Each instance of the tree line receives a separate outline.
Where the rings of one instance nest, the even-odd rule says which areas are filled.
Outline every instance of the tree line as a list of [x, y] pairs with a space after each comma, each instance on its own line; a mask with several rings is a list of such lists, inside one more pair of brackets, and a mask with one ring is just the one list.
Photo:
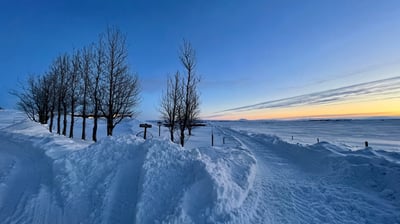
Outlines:
[[[140, 101], [140, 89], [138, 76], [130, 72], [127, 61], [126, 36], [118, 28], [110, 27], [100, 35], [97, 42], [74, 51], [70, 54], [65, 53], [58, 56], [43, 75], [30, 75], [19, 91], [10, 92], [19, 98], [17, 105], [20, 110], [24, 111], [31, 120], [44, 124], [49, 124], [49, 131], [53, 132], [54, 125], [58, 134], [67, 136], [68, 116], [70, 116], [68, 137], [73, 138], [75, 117], [82, 117], [81, 139], [86, 139], [86, 120], [93, 117], [92, 140], [97, 141], [98, 118], [105, 118], [107, 125], [107, 135], [111, 136], [116, 125], [120, 123], [126, 117], [136, 117], [138, 113], [136, 109]], [[179, 60], [183, 68], [182, 72], [178, 71], [172, 76], [168, 76], [166, 88], [163, 92], [159, 108], [163, 122], [168, 127], [171, 141], [176, 142], [175, 135], [179, 135], [178, 142], [184, 147], [186, 137], [185, 132], [192, 136], [192, 129], [199, 118], [200, 110], [200, 98], [198, 90], [199, 78], [196, 72], [196, 53], [190, 42], [184, 40], [179, 50]]]
[[18, 108], [25, 112], [30, 119], [45, 124], [49, 124], [49, 131], [53, 132], [54, 123], [56, 123], [56, 130], [57, 134], [67, 135], [67, 115], [71, 116], [68, 137], [74, 138], [74, 118], [78, 116], [82, 118], [82, 127], [81, 138], [86, 140], [86, 118], [93, 117], [92, 141], [97, 141], [98, 118], [105, 117], [107, 125], [107, 135], [111, 136], [116, 125], [120, 123], [125, 117], [136, 117], [137, 113], [135, 109], [140, 101], [140, 89], [138, 76], [130, 72], [127, 60], [128, 54], [126, 44], [126, 36], [117, 27], [109, 27], [105, 32], [101, 34], [97, 43], [86, 46], [78, 50], [74, 50], [72, 54], [65, 53], [58, 56], [45, 74], [38, 76], [30, 75], [26, 83], [22, 84], [21, 90], [11, 92], [20, 99], [17, 104]]

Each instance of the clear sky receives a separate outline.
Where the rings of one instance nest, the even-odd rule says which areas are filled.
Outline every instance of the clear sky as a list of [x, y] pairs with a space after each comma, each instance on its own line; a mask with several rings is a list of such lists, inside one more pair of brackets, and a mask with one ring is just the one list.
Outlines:
[[0, 107], [15, 108], [16, 99], [7, 93], [12, 89], [17, 88], [19, 80], [23, 82], [28, 74], [43, 74], [59, 53], [68, 52], [96, 41], [99, 33], [103, 32], [108, 25], [117, 26], [127, 34], [129, 61], [132, 71], [137, 72], [141, 80], [142, 88], [141, 119], [159, 119], [158, 106], [162, 91], [166, 84], [166, 77], [181, 68], [178, 59], [178, 49], [184, 38], [191, 42], [197, 53], [197, 72], [201, 77], [201, 114], [202, 118], [227, 119], [299, 118], [320, 117], [400, 116], [400, 1], [396, 0], [336, 0], [290, 1], [286, 0], [264, 1], [227, 0], [211, 1], [173, 0], [169, 1], [69, 0], [1, 0], [0, 8]]

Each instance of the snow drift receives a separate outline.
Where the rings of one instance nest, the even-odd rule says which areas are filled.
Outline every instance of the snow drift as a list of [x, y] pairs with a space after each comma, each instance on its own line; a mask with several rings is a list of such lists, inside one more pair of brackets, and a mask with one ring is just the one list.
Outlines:
[[249, 153], [238, 149], [214, 148], [186, 149], [161, 139], [144, 140], [132, 135], [105, 138], [93, 144], [67, 138], [48, 133], [46, 128], [30, 121], [23, 119], [16, 122], [3, 121], [0, 133], [1, 148], [0, 197], [0, 219], [8, 223], [149, 223], [160, 222], [173, 223], [226, 222], [232, 219], [232, 210], [241, 206], [248, 193], [254, 177], [256, 161]]

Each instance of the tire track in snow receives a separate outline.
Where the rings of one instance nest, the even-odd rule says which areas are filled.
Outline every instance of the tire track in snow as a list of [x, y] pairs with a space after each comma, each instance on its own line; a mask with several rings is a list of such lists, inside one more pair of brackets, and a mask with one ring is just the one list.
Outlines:
[[[8, 163], [13, 164], [8, 173], [2, 179], [1, 187], [9, 194], [0, 194], [3, 196], [0, 200], [0, 220], [4, 223], [48, 223], [56, 220], [47, 219], [50, 214], [59, 213], [61, 210], [56, 211], [49, 207], [44, 207], [40, 205], [50, 204], [54, 190], [53, 186], [52, 164], [51, 159], [47, 157], [43, 151], [22, 142], [14, 142], [5, 138], [1, 138], [0, 141], [1, 148], [0, 149], [1, 155], [6, 157]], [[37, 200], [39, 198], [48, 200], [48, 203]]]
[[[392, 213], [393, 209], [375, 196], [341, 182], [334, 174], [324, 170], [325, 164], [311, 165], [301, 162], [287, 154], [287, 151], [308, 150], [302, 146], [283, 143], [274, 144], [275, 138], [266, 136], [253, 136], [227, 128], [219, 127], [221, 132], [236, 139], [240, 148], [251, 151], [257, 161], [257, 172], [253, 187], [243, 205], [235, 213], [235, 218], [231, 223], [362, 223], [376, 220], [381, 223], [396, 223], [396, 215]], [[312, 158], [313, 154], [309, 151], [305, 154]]]

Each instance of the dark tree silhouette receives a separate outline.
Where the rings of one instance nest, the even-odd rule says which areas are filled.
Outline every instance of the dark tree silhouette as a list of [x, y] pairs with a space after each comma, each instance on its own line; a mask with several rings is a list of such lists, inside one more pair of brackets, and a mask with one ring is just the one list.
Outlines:
[[100, 111], [101, 103], [103, 96], [101, 89], [101, 79], [104, 75], [105, 69], [105, 62], [104, 41], [102, 36], [100, 36], [98, 43], [96, 46], [94, 54], [94, 70], [92, 80], [91, 89], [90, 94], [91, 92], [91, 99], [93, 106], [93, 122], [92, 139], [93, 141], [97, 141], [97, 137], [98, 121]]
[[74, 130], [75, 116], [75, 112], [79, 95], [78, 94], [78, 90], [80, 82], [81, 72], [81, 55], [80, 51], [76, 51], [73, 55], [71, 61], [71, 68], [69, 73], [68, 71], [68, 81], [69, 79], [68, 88], [68, 92], [70, 111], [71, 114], [70, 119], [70, 127], [69, 138], [73, 138]]
[[71, 56], [65, 53], [57, 57], [50, 67], [49, 71], [42, 76], [36, 77], [31, 75], [20, 91], [9, 92], [19, 98], [18, 106], [33, 120], [46, 124], [50, 118], [49, 132], [53, 131], [54, 118], [57, 114], [57, 134], [66, 135], [67, 125], [67, 117], [71, 117], [70, 124], [69, 137], [73, 139], [75, 117], [76, 111], [81, 111], [83, 122], [81, 139], [86, 139], [86, 120], [90, 115], [94, 117], [94, 121], [92, 137], [93, 141], [97, 141], [98, 118], [105, 117], [107, 124], [107, 135], [112, 135], [114, 127], [126, 117], [134, 117], [138, 114], [135, 109], [138, 105], [140, 100], [139, 80], [137, 75], [132, 75], [128, 68], [127, 57], [126, 36], [117, 28], [108, 28], [105, 33], [101, 35], [97, 45], [91, 45], [75, 52]]
[[181, 77], [179, 73], [180, 72], [176, 72], [174, 76], [169, 77], [167, 81], [167, 88], [162, 97], [161, 102], [160, 110], [163, 121], [167, 124], [170, 134], [170, 140], [174, 143], [174, 133], [177, 128], [177, 123], [179, 111], [181, 107], [182, 101], [182, 97]]
[[90, 99], [89, 101], [91, 86], [91, 78], [93, 70], [92, 65], [93, 67], [93, 61], [94, 57], [93, 52], [93, 48], [91, 44], [90, 46], [86, 47], [83, 48], [81, 56], [81, 77], [80, 77], [82, 81], [80, 87], [81, 102], [82, 108], [81, 112], [82, 116], [82, 130], [81, 139], [85, 140], [86, 138], [86, 120], [88, 116], [88, 110]]
[[199, 108], [200, 102], [197, 88], [199, 80], [195, 72], [196, 64], [196, 58], [195, 51], [189, 42], [184, 41], [180, 48], [179, 59], [184, 68], [184, 75], [182, 76], [177, 72], [174, 77], [168, 78], [166, 92], [164, 92], [161, 101], [160, 110], [162, 118], [169, 128], [171, 141], [174, 141], [174, 133], [176, 129], [179, 129], [179, 142], [183, 147], [185, 143], [185, 132], [187, 128], [190, 136], [194, 121], [197, 120], [200, 112]]
[[104, 75], [102, 78], [103, 89], [105, 93], [100, 109], [107, 122], [107, 135], [112, 136], [114, 127], [126, 117], [136, 116], [138, 114], [133, 109], [138, 105], [140, 100], [139, 96], [140, 92], [139, 87], [139, 81], [137, 75], [131, 75], [128, 68], [127, 59], [127, 50], [125, 42], [126, 36], [117, 28], [108, 28], [105, 34], [104, 45], [105, 49], [104, 53], [105, 57], [105, 62]]
[[179, 58], [181, 63], [184, 67], [184, 73], [185, 75], [183, 83], [183, 89], [184, 101], [179, 125], [180, 129], [180, 142], [182, 146], [184, 146], [185, 140], [185, 129], [186, 129], [192, 126], [192, 122], [198, 118], [199, 110], [199, 99], [197, 91], [197, 87], [199, 80], [195, 72], [196, 64], [196, 55], [195, 51], [189, 42], [184, 40], [184, 41], [180, 49], [180, 54]]

